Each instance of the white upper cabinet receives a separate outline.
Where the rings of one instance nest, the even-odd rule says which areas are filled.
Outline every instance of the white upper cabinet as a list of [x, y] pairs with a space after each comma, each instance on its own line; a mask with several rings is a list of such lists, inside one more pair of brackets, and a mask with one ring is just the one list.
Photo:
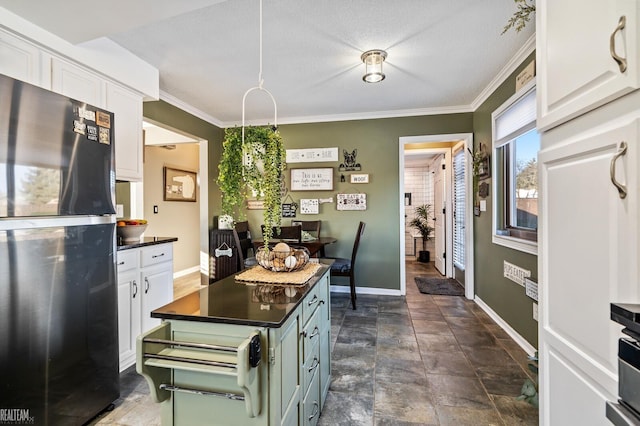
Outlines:
[[135, 181], [143, 181], [143, 165], [142, 158], [143, 152], [142, 131], [143, 109], [141, 96], [131, 91], [114, 84], [109, 83], [107, 89], [106, 109], [114, 113], [114, 133], [116, 165], [116, 178], [120, 180]]
[[106, 109], [104, 98], [106, 83], [104, 79], [93, 73], [83, 68], [58, 58], [52, 58], [51, 65], [51, 89], [56, 92], [68, 97], [90, 104], [93, 106]]
[[[41, 62], [41, 56], [38, 48], [10, 34], [0, 31], [0, 73], [4, 74], [10, 77], [36, 85], [41, 86], [41, 76], [40, 72]], [[42, 87], [48, 88], [48, 84]]]
[[638, 12], [640, 8], [637, 0], [599, 0], [586, 3], [581, 0], [538, 0], [537, 14], [537, 75], [538, 115], [537, 128], [542, 131], [560, 124], [640, 87], [639, 50]]

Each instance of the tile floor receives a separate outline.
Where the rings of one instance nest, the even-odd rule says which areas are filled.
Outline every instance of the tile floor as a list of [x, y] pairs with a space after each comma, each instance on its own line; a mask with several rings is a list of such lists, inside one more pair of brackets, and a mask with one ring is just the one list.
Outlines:
[[[332, 293], [332, 382], [325, 407], [320, 418], [320, 425], [538, 425], [538, 411], [528, 404], [515, 399], [528, 373], [526, 353], [472, 301], [457, 296], [432, 296], [419, 293], [413, 279], [417, 275], [437, 274], [432, 266], [410, 261], [407, 265], [407, 298], [397, 297], [358, 295], [358, 310], [350, 310], [348, 295]], [[150, 401], [146, 382], [131, 368], [121, 375], [121, 398], [115, 402], [115, 409], [95, 419], [90, 425], [159, 425], [159, 406]]]

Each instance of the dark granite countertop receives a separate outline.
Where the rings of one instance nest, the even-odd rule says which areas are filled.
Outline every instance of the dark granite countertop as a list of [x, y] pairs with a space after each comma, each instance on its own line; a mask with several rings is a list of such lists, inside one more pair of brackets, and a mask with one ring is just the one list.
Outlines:
[[151, 316], [155, 318], [205, 322], [234, 324], [276, 328], [282, 325], [330, 266], [331, 261], [327, 264], [321, 260], [322, 268], [304, 285], [293, 285], [289, 286], [265, 284], [250, 284], [234, 281], [235, 274], [187, 295], [151, 312]]
[[177, 241], [179, 239], [175, 237], [143, 237], [139, 242], [131, 243], [124, 243], [120, 241], [120, 238], [118, 238], [117, 251], [148, 246], [152, 245], [168, 243]]

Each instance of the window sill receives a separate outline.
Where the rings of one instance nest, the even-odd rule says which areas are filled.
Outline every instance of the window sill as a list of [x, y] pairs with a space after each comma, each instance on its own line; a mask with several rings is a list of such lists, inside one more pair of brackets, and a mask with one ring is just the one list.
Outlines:
[[537, 242], [531, 241], [510, 236], [502, 235], [495, 235], [495, 233], [492, 237], [492, 243], [499, 245], [534, 255], [538, 256], [538, 246]]

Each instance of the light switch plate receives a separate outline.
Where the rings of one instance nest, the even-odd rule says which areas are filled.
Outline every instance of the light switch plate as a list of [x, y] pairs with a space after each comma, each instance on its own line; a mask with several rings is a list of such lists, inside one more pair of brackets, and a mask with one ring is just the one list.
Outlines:
[[480, 200], [480, 211], [486, 211], [487, 209], [486, 200]]
[[121, 218], [124, 216], [123, 205], [121, 204], [116, 204], [116, 217]]

